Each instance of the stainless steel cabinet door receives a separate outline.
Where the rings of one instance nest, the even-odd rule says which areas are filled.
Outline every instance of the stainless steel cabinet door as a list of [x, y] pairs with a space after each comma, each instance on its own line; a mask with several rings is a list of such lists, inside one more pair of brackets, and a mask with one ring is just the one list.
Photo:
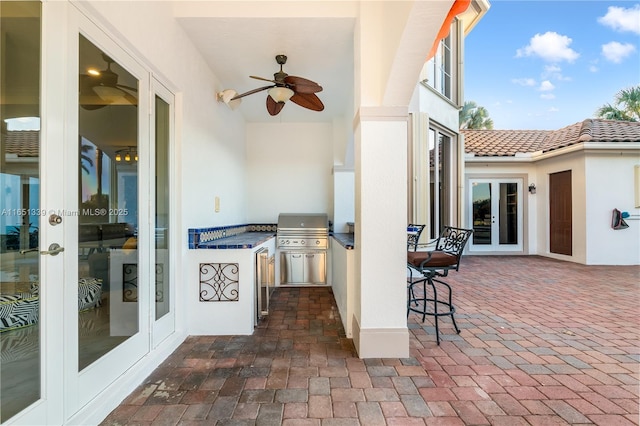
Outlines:
[[299, 252], [280, 252], [281, 260], [281, 284], [289, 284], [304, 283], [304, 254]]
[[326, 270], [325, 266], [326, 260], [326, 253], [322, 252], [315, 252], [313, 253], [306, 253], [304, 261], [304, 275], [303, 279], [305, 283], [316, 284], [326, 284]]

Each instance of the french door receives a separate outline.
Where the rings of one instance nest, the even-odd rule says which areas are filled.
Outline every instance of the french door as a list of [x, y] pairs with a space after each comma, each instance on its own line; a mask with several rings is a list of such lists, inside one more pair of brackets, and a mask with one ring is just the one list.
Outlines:
[[81, 422], [73, 417], [84, 408], [176, 329], [171, 267], [173, 234], [172, 174], [173, 95], [153, 79], [148, 71], [69, 2], [18, 2], [0, 2], [2, 58], [0, 115], [4, 123], [12, 123], [2, 134], [0, 176], [3, 190], [0, 236], [0, 299], [2, 358], [0, 365], [0, 423], [30, 425]]
[[487, 252], [500, 251], [523, 251], [523, 246], [523, 179], [469, 179], [469, 212], [468, 222], [474, 231], [469, 244], [469, 251], [483, 251]]

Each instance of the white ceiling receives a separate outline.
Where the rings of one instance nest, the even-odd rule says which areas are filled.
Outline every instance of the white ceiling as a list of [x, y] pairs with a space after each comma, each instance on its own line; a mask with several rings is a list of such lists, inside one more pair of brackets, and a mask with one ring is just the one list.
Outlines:
[[266, 86], [271, 83], [249, 78], [250, 75], [273, 79], [273, 74], [280, 70], [274, 56], [284, 54], [289, 58], [282, 70], [290, 75], [302, 77], [315, 81], [323, 87], [323, 92], [316, 93], [325, 105], [324, 111], [318, 112], [309, 110], [289, 102], [277, 116], [273, 117], [268, 114], [265, 104], [267, 95], [266, 91], [244, 97], [240, 106], [235, 112], [244, 115], [247, 122], [330, 122], [336, 117], [344, 118], [353, 108], [353, 80], [354, 70], [353, 50], [354, 18], [320, 18], [300, 17], [280, 18], [270, 17], [266, 18], [256, 17], [243, 18], [231, 17], [178, 17], [179, 21], [220, 82], [219, 90], [233, 89], [240, 93]]

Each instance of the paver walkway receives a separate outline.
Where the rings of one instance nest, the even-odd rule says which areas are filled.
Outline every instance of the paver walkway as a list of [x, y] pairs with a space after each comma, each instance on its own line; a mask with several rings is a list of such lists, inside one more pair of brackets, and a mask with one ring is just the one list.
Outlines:
[[431, 318], [423, 324], [415, 313], [408, 320], [411, 337], [411, 359], [358, 359], [350, 339], [346, 338], [330, 288], [279, 288], [273, 294], [270, 314], [252, 336], [189, 337], [144, 383], [104, 420], [103, 425], [408, 425], [590, 425], [639, 425], [640, 268], [636, 266], [613, 267], [580, 265], [533, 256], [511, 257], [465, 256], [460, 271], [446, 279], [453, 287], [460, 335], [455, 333], [448, 318], [441, 319], [441, 345], [437, 347]]

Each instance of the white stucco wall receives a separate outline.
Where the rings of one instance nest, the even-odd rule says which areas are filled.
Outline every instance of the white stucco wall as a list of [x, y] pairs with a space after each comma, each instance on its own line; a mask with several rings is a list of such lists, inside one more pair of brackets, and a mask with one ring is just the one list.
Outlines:
[[[585, 186], [585, 177], [584, 156], [578, 152], [573, 152], [560, 156], [556, 156], [537, 162], [536, 180], [538, 201], [536, 214], [538, 219], [537, 233], [538, 243], [536, 253], [558, 259], [581, 263], [586, 263], [586, 211]], [[551, 174], [566, 171], [571, 170], [572, 204], [572, 256], [550, 253], [549, 222], [549, 182]]]
[[[131, 52], [171, 90], [180, 97], [176, 150], [179, 160], [175, 174], [181, 178], [180, 200], [184, 241], [182, 246], [186, 248], [186, 230], [190, 227], [217, 226], [239, 223], [245, 221], [246, 199], [238, 194], [245, 194], [244, 152], [245, 148], [244, 123], [240, 115], [232, 113], [226, 106], [216, 101], [215, 94], [222, 88], [204, 60], [173, 16], [172, 4], [159, 2], [110, 2], [96, 1], [87, 6], [104, 17], [103, 25], [119, 38], [118, 42]], [[220, 213], [214, 213], [214, 201], [216, 196], [220, 198]]]
[[247, 123], [246, 130], [247, 219], [248, 223], [277, 223], [278, 213], [327, 213], [331, 219], [333, 211], [333, 183], [332, 178], [333, 156], [332, 125], [327, 123]]
[[354, 250], [345, 248], [338, 242], [332, 239], [330, 253], [331, 251], [332, 267], [330, 272], [332, 276], [332, 288], [334, 296], [347, 337], [353, 338], [353, 317], [355, 301], [354, 264]]
[[429, 119], [450, 130], [457, 133], [459, 129], [459, 111], [453, 104], [447, 101], [433, 90], [421, 84], [417, 84], [414, 97], [418, 96], [418, 110], [429, 114]]
[[621, 211], [626, 211], [631, 215], [640, 215], [640, 209], [634, 207], [634, 166], [640, 163], [640, 155], [632, 153], [622, 154], [618, 152], [600, 154], [596, 153], [589, 155], [586, 159], [585, 167], [586, 175], [586, 221], [587, 225], [586, 236], [587, 251], [585, 264], [628, 265], [640, 265], [640, 220], [629, 219], [625, 220], [629, 227], [622, 230], [615, 230], [611, 228], [612, 210], [616, 208]]
[[[640, 208], [634, 208], [634, 166], [640, 164], [640, 153], [627, 148], [616, 150], [609, 144], [610, 148], [586, 149], [579, 147], [570, 147], [561, 151], [534, 155], [531, 162], [524, 163], [495, 161], [485, 162], [466, 159], [465, 180], [472, 178], [489, 178], [525, 175], [524, 189], [532, 182], [538, 187], [535, 195], [526, 192], [525, 239], [529, 254], [536, 254], [569, 261], [593, 265], [621, 265], [640, 264], [640, 220], [635, 220], [633, 215], [640, 215]], [[572, 184], [572, 247], [573, 255], [569, 256], [551, 253], [549, 249], [549, 174], [571, 170]], [[614, 207], [633, 216], [627, 222], [630, 228], [614, 231], [611, 227], [612, 211]], [[468, 184], [465, 202], [469, 210]]]
[[341, 233], [348, 231], [347, 222], [354, 222], [355, 214], [355, 174], [353, 169], [347, 169], [336, 167], [333, 172], [334, 204], [333, 223], [334, 232]]

